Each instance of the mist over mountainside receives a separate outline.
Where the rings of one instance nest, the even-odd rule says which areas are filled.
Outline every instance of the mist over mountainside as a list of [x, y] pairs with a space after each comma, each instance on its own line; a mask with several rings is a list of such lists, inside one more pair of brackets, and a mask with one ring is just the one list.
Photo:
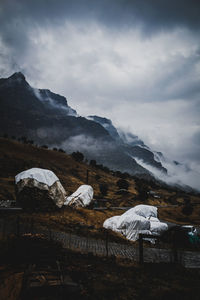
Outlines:
[[95, 159], [99, 163], [103, 164], [111, 168], [144, 176], [151, 177], [150, 172], [136, 163], [136, 161], [124, 152], [122, 147], [116, 143], [116, 142], [105, 128], [99, 124], [93, 121], [77, 115], [76, 111], [69, 106], [65, 97], [55, 94], [48, 90], [35, 89], [30, 86], [22, 73], [16, 73], [6, 79], [0, 79], [0, 103], [1, 107], [0, 130], [2, 135], [4, 134], [20, 136], [25, 136], [41, 145], [45, 144], [51, 147], [58, 147], [63, 149], [69, 153], [73, 151], [81, 151], [89, 159]]
[[[89, 116], [86, 118], [79, 116], [75, 110], [68, 105], [66, 98], [54, 93], [47, 89], [37, 89], [30, 86], [22, 73], [18, 72], [7, 78], [0, 79], [0, 134], [14, 135], [18, 137], [24, 136], [35, 141], [39, 145], [46, 145], [53, 147], [61, 148], [68, 153], [75, 151], [82, 151], [88, 160], [92, 159], [114, 170], [118, 170], [142, 177], [147, 178], [153, 178], [153, 176], [167, 182], [182, 184], [180, 180], [169, 180], [168, 171], [168, 166], [170, 167], [162, 153], [153, 151], [141, 140], [137, 136], [132, 133], [123, 131], [116, 128], [109, 119], [97, 116]], [[174, 166], [181, 166], [177, 163], [173, 163]]]
[[167, 183], [167, 184], [180, 186], [189, 191], [191, 187], [199, 191], [199, 183], [200, 174], [196, 171], [187, 166], [187, 164], [171, 160], [170, 158], [160, 152], [154, 151], [149, 147], [137, 136], [130, 132], [123, 130], [119, 128], [115, 128], [111, 120], [97, 116], [89, 116], [88, 118], [102, 125], [117, 142], [123, 149], [124, 152], [131, 157], [134, 158], [139, 165], [146, 169], [158, 179]]
[[140, 159], [146, 163], [149, 164], [155, 168], [157, 168], [162, 172], [167, 173], [167, 169], [166, 169], [162, 166], [161, 162], [156, 160], [154, 157], [154, 153], [136, 136], [130, 133], [126, 133], [121, 131], [120, 135], [117, 130], [113, 125], [111, 120], [97, 116], [89, 116], [88, 118], [102, 125], [122, 148], [125, 153], [131, 157], [135, 159], [136, 158]]

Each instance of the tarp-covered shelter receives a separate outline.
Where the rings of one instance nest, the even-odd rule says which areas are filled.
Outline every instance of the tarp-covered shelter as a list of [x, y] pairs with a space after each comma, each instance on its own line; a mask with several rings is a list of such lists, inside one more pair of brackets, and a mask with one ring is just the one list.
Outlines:
[[35, 210], [49, 210], [57, 208], [61, 208], [65, 202], [66, 192], [59, 180], [59, 178], [51, 171], [46, 169], [36, 168], [31, 169], [27, 170], [20, 173], [15, 176], [15, 180], [17, 187], [17, 201], [18, 205], [19, 205], [25, 209]]
[[104, 222], [103, 227], [107, 229], [110, 229], [114, 231], [122, 234], [128, 239], [134, 241], [138, 239], [140, 234], [159, 235], [163, 232], [167, 230], [168, 228], [167, 224], [160, 222], [157, 216], [157, 207], [153, 206], [145, 205], [139, 205], [130, 209], [126, 212], [120, 216], [115, 216], [108, 219]]
[[94, 193], [93, 188], [89, 185], [81, 185], [73, 194], [66, 198], [64, 205], [66, 205], [76, 207], [85, 207], [89, 205], [93, 199], [93, 195]]

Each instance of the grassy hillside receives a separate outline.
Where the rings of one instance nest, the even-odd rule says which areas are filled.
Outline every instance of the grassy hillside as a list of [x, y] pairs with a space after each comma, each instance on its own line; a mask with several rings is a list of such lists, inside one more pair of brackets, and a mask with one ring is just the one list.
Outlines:
[[[191, 223], [200, 224], [199, 216], [200, 214], [200, 205], [195, 205], [191, 214], [188, 216], [182, 213], [183, 204], [189, 201], [193, 204], [200, 202], [200, 197], [197, 195], [187, 194], [176, 189], [164, 187], [158, 184], [150, 183], [130, 177], [126, 178], [129, 184], [128, 193], [123, 195], [119, 194], [119, 189], [116, 184], [119, 179], [118, 173], [109, 171], [105, 172], [84, 162], [79, 162], [73, 159], [71, 156], [61, 152], [47, 149], [28, 144], [24, 144], [10, 139], [0, 138], [0, 200], [15, 199], [15, 187], [14, 176], [20, 172], [33, 167], [45, 168], [53, 171], [58, 176], [68, 195], [75, 191], [81, 184], [86, 184], [87, 171], [89, 171], [89, 183], [94, 189], [94, 198], [107, 198], [106, 206], [128, 206], [128, 207], [143, 203], [166, 207], [159, 207], [159, 217], [165, 220], [173, 221], [179, 223]], [[97, 230], [102, 227], [103, 221], [107, 218], [114, 215], [124, 213], [120, 210], [113, 210], [109, 209], [101, 212], [87, 209], [80, 209], [76, 210], [69, 208], [65, 208], [60, 211], [45, 214], [39, 213], [32, 214], [32, 218], [45, 223], [49, 223], [53, 226], [58, 226], [63, 229], [68, 225], [68, 230], [78, 224], [85, 228], [92, 226]], [[157, 198], [149, 194], [145, 201], [140, 197], [141, 193], [141, 185], [146, 190], [154, 190], [159, 197]], [[100, 184], [108, 184], [108, 192], [106, 196], [102, 196], [99, 187]], [[28, 216], [24, 213], [24, 218]], [[140, 189], [137, 188], [140, 184]], [[103, 205], [100, 202], [99, 206]]]
[[[81, 184], [86, 184], [87, 170], [89, 171], [89, 183], [94, 189], [95, 197], [100, 197], [101, 195], [99, 188], [99, 184], [108, 184], [108, 193], [106, 198], [110, 199], [123, 201], [123, 196], [116, 195], [117, 189], [116, 183], [119, 179], [118, 177], [114, 176], [110, 173], [108, 173], [90, 166], [88, 164], [76, 161], [71, 156], [61, 152], [46, 149], [28, 144], [24, 144], [13, 140], [0, 138], [0, 176], [1, 182], [0, 199], [15, 199], [15, 193], [14, 176], [20, 172], [33, 167], [45, 168], [53, 171], [58, 176], [68, 195], [75, 191]], [[134, 180], [128, 179], [130, 186], [129, 193], [124, 200], [128, 201], [132, 199], [137, 193], [135, 186]]]

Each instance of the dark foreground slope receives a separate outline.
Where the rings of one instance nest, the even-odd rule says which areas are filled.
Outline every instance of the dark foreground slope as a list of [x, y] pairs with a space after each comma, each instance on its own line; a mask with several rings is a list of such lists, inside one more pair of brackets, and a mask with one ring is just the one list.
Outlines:
[[[199, 300], [200, 288], [199, 284], [200, 276], [199, 270], [188, 270], [176, 265], [166, 264], [150, 264], [142, 266], [114, 258], [102, 258], [91, 255], [82, 254], [62, 249], [60, 245], [37, 237], [25, 237], [19, 240], [12, 240], [5, 253], [3, 243], [1, 243], [0, 284], [0, 290], [1, 300], [19, 300], [35, 299], [40, 300], [71, 299], [76, 300], [80, 299], [87, 300], [93, 299], [102, 300], [110, 299], [133, 300], [154, 300], [152, 299], [163, 300], [173, 299], [180, 300]], [[51, 289], [44, 285], [43, 289], [37, 290], [27, 290], [27, 272], [26, 266], [35, 266], [35, 281], [41, 282], [45, 280], [44, 276], [48, 276], [54, 267], [55, 270], [56, 260], [58, 261], [61, 269], [63, 278], [65, 278], [66, 285], [63, 289], [55, 287]]]

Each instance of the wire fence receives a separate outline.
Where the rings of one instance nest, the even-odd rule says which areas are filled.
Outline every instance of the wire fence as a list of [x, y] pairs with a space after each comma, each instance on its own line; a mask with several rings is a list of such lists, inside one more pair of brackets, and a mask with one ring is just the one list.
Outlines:
[[1, 217], [0, 215], [0, 233], [2, 239], [7, 239], [12, 236], [20, 237], [29, 234], [33, 235], [38, 234], [43, 236], [49, 240], [60, 242], [64, 248], [85, 253], [91, 253], [97, 256], [105, 256], [110, 257], [110, 256], [123, 258], [142, 263], [179, 263], [186, 267], [195, 268], [200, 268], [200, 252], [194, 251], [188, 251], [177, 249], [164, 249], [143, 245], [143, 236], [140, 237], [140, 242], [137, 242], [129, 244], [125, 244], [109, 241], [108, 235], [105, 233], [105, 239], [96, 239], [89, 236], [81, 236], [74, 234], [60, 231], [56, 231], [47, 226], [39, 226], [32, 220], [24, 222], [19, 216], [11, 218]]

